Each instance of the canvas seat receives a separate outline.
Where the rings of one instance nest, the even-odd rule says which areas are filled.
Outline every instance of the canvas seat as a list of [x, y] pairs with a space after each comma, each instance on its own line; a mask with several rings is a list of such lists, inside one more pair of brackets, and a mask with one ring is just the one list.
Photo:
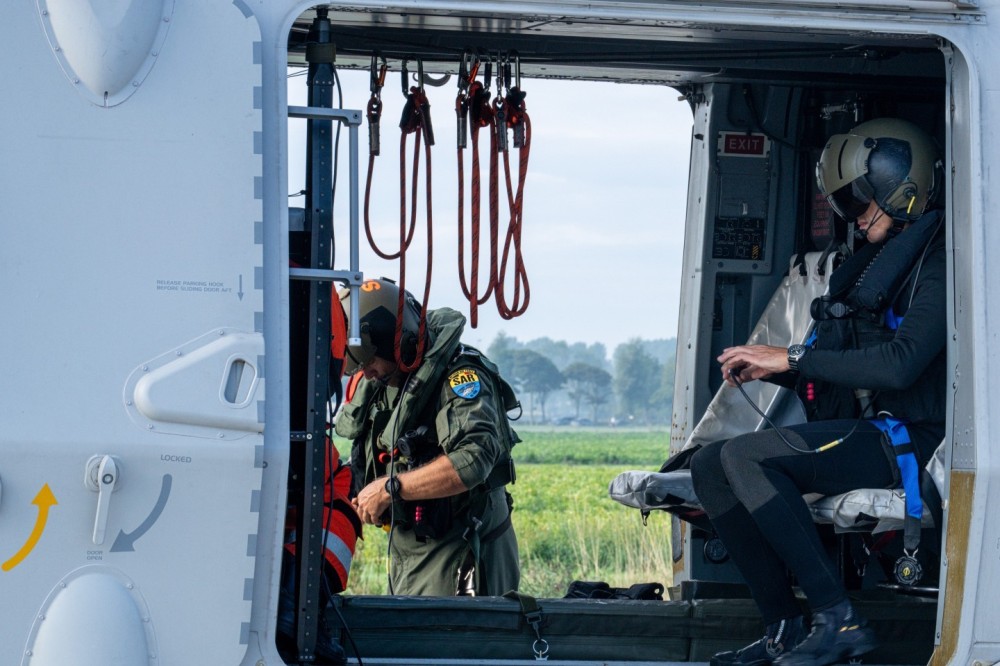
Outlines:
[[[816, 523], [833, 525], [837, 532], [864, 531], [876, 534], [887, 531], [902, 530], [905, 516], [905, 494], [902, 489], [859, 489], [833, 496], [810, 494], [805, 497]], [[696, 519], [703, 514], [692, 484], [690, 470], [683, 469], [669, 472], [626, 471], [619, 474], [609, 484], [609, 497], [622, 504], [646, 512], [654, 510], [666, 510], [696, 524], [703, 522]], [[940, 495], [944, 486], [944, 444], [943, 441], [925, 468]], [[925, 503], [921, 526], [927, 528], [936, 527], [933, 516], [937, 513], [937, 507], [929, 506]]]

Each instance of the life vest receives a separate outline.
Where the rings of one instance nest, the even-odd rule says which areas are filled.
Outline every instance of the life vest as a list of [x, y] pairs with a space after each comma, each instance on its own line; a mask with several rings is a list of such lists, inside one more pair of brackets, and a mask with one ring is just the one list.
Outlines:
[[[883, 244], [869, 244], [850, 257], [831, 275], [829, 293], [814, 300], [811, 306], [811, 314], [817, 325], [806, 344], [817, 350], [860, 349], [878, 345], [892, 340], [905, 315], [906, 302], [898, 313], [893, 308], [907, 284], [914, 288], [918, 271], [928, 248], [941, 228], [943, 217], [940, 211], [931, 211], [911, 225], [906, 231]], [[800, 379], [797, 388], [809, 421], [857, 418], [861, 413], [855, 390], [819, 380]], [[882, 251], [891, 245], [891, 252]]]
[[[807, 343], [817, 349], [857, 349], [877, 345], [891, 340], [905, 317], [905, 310], [897, 314], [894, 308], [904, 287], [909, 283], [914, 290], [921, 263], [942, 225], [943, 217], [939, 210], [923, 216], [904, 233], [892, 238], [892, 251], [883, 254], [884, 244], [866, 246], [846, 261], [831, 277], [829, 295], [816, 299], [810, 309], [817, 326]], [[800, 380], [800, 392], [809, 420], [865, 417], [883, 433], [883, 443], [891, 459], [895, 461], [898, 474], [897, 486], [901, 485], [905, 491], [904, 556], [897, 564], [897, 576], [902, 582], [915, 583], [921, 574], [914, 556], [919, 543], [923, 508], [921, 489], [921, 471], [905, 420], [884, 412], [877, 412], [877, 394], [871, 406], [859, 404], [858, 391], [815, 380]], [[899, 574], [904, 569], [910, 574]]]
[[[346, 430], [342, 421], [338, 420], [339, 434], [349, 433], [354, 436], [351, 457], [353, 480], [352, 496], [356, 496], [366, 484], [389, 473], [389, 465], [399, 472], [423, 464], [440, 453], [434, 421], [439, 407], [437, 396], [444, 378], [458, 368], [472, 366], [484, 377], [489, 377], [495, 389], [493, 393], [494, 407], [498, 415], [521, 408], [514, 391], [502, 377], [496, 365], [473, 347], [458, 343], [447, 362], [436, 368], [424, 363], [409, 380], [424, 388], [419, 413], [402, 416], [401, 421], [410, 425], [392, 444], [391, 452], [381, 444], [390, 420], [396, 417], [401, 405], [405, 408], [408, 395], [404, 393], [395, 409], [378, 409], [373, 406], [380, 395], [371, 382], [361, 382], [358, 374], [348, 382], [346, 410], [356, 410], [355, 429]], [[401, 501], [393, 513], [394, 524], [413, 531], [420, 540], [442, 537], [460, 517], [475, 523], [486, 510], [487, 498], [490, 492], [514, 482], [516, 477], [510, 451], [519, 439], [506, 418], [497, 424], [499, 437], [505, 451], [483, 483], [467, 491], [469, 501], [458, 510], [452, 497], [432, 500]], [[500, 536], [501, 530], [485, 535], [472, 535], [476, 541], [473, 549], [478, 559], [478, 545]], [[375, 443], [369, 435], [372, 430], [380, 434]], [[418, 454], [416, 459], [408, 451], [411, 447]]]
[[[520, 406], [510, 386], [500, 378], [496, 366], [477, 351], [459, 342], [466, 321], [461, 314], [449, 308], [441, 308], [428, 312], [430, 343], [424, 354], [423, 363], [411, 373], [394, 407], [384, 410], [373, 409], [382, 389], [373, 381], [351, 380], [348, 390], [350, 397], [336, 418], [335, 425], [338, 435], [353, 441], [351, 456], [355, 493], [364, 487], [365, 483], [385, 474], [385, 468], [376, 464], [380, 452], [392, 452], [396, 438], [423, 425], [433, 428], [433, 420], [437, 413], [440, 388], [459, 362], [475, 363], [496, 380], [499, 415]], [[517, 438], [506, 420], [498, 430], [504, 444], [509, 449]], [[373, 450], [369, 450], [368, 434], [371, 430], [379, 434]]]

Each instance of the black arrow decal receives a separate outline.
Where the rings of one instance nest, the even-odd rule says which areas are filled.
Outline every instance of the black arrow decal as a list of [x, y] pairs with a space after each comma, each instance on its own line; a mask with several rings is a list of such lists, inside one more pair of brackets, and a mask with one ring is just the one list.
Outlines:
[[126, 533], [121, 529], [110, 550], [112, 552], [134, 552], [134, 543], [146, 533], [160, 517], [168, 499], [172, 483], [172, 478], [171, 474], [165, 474], [162, 478], [160, 494], [151, 512], [141, 524], [132, 533]]

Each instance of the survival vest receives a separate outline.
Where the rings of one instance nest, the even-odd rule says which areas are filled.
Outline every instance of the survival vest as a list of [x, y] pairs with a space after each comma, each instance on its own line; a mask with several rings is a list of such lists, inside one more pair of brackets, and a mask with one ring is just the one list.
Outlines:
[[[358, 385], [357, 375], [350, 380], [347, 391], [347, 408], [363, 416], [352, 421], [361, 427], [348, 431], [353, 437], [351, 461], [353, 480], [352, 497], [374, 479], [388, 474], [390, 461], [397, 471], [420, 466], [440, 453], [435, 427], [435, 417], [439, 408], [438, 397], [442, 384], [456, 368], [472, 366], [492, 383], [495, 389], [493, 393], [494, 411], [501, 416], [497, 429], [504, 452], [483, 483], [467, 491], [469, 503], [457, 512], [475, 524], [485, 511], [488, 493], [514, 482], [516, 476], [510, 450], [519, 440], [509, 422], [508, 412], [520, 409], [520, 404], [511, 386], [500, 374], [496, 365], [475, 348], [459, 343], [446, 363], [439, 368], [426, 367], [427, 361], [407, 380], [420, 386], [425, 399], [419, 403], [419, 413], [404, 418], [407, 428], [391, 443], [386, 439], [395, 410], [377, 410], [373, 402], [379, 398], [379, 391], [370, 391], [371, 385]], [[392, 512], [399, 525], [407, 529], [413, 529], [420, 539], [439, 537], [449, 530], [455, 518], [452, 497], [434, 500], [400, 501]], [[484, 535], [470, 534], [470, 539], [485, 543], [499, 536], [505, 529]], [[369, 435], [372, 430], [380, 433], [375, 443]], [[400, 400], [401, 405], [408, 396], [405, 391]]]
[[[908, 229], [885, 244], [869, 244], [850, 257], [831, 275], [829, 293], [814, 300], [810, 312], [817, 325], [806, 344], [818, 350], [861, 349], [891, 341], [905, 314], [908, 302], [904, 300], [898, 313], [894, 309], [904, 288], [909, 284], [912, 292], [923, 258], [942, 226], [943, 217], [940, 211], [933, 211], [923, 216]], [[819, 380], [800, 378], [796, 387], [810, 421], [857, 418], [861, 414], [857, 391]], [[891, 243], [891, 252], [883, 251]], [[864, 414], [874, 417], [877, 411]]]
[[[811, 312], [817, 327], [807, 342], [814, 348], [831, 350], [858, 349], [877, 345], [892, 340], [905, 315], [908, 302], [900, 302], [900, 295], [908, 284], [913, 291], [924, 258], [942, 227], [943, 217], [940, 211], [934, 211], [923, 216], [904, 233], [892, 238], [892, 252], [883, 252], [887, 244], [870, 244], [848, 259], [831, 277], [829, 294], [813, 300]], [[919, 543], [923, 506], [921, 491], [921, 470], [904, 420], [878, 410], [878, 396], [865, 391], [852, 389], [813, 379], [800, 379], [797, 388], [810, 421], [866, 417], [883, 432], [883, 442], [891, 461], [895, 461], [898, 480], [896, 486], [903, 485], [906, 497], [906, 515], [904, 521], [904, 566], [916, 566], [913, 556]], [[899, 314], [893, 310], [898, 303], [901, 307]]]

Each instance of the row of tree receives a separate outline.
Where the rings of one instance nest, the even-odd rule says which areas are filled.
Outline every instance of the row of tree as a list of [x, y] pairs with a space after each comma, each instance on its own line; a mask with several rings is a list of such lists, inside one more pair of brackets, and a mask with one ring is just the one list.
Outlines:
[[568, 343], [544, 338], [523, 342], [501, 332], [488, 347], [487, 354], [499, 367], [504, 376], [527, 402], [526, 411], [529, 423], [544, 423], [574, 420], [578, 423], [611, 424], [662, 424], [670, 422], [673, 394], [674, 361], [676, 344], [674, 339], [646, 341], [636, 338], [616, 346], [609, 362], [605, 346], [601, 344]]

